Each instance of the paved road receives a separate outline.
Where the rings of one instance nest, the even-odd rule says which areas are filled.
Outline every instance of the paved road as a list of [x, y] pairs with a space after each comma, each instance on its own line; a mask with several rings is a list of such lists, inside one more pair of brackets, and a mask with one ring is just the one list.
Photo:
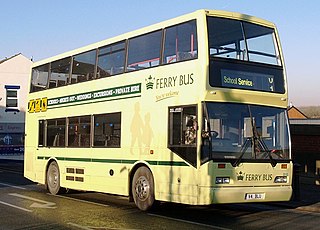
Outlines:
[[301, 201], [269, 204], [249, 204], [200, 206], [191, 206], [163, 203], [155, 210], [147, 213], [139, 211], [133, 203], [129, 203], [126, 198], [98, 193], [72, 191], [62, 196], [53, 196], [47, 193], [44, 187], [33, 183], [22, 177], [22, 165], [18, 162], [6, 162], [0, 161], [0, 229], [10, 230], [15, 229], [112, 229], [280, 229], [319, 229], [320, 223], [320, 186], [301, 184]]

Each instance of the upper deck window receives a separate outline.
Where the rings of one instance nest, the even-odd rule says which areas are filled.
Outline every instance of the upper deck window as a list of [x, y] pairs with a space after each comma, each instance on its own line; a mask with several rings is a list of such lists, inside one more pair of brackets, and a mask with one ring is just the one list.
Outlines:
[[51, 63], [50, 79], [49, 84], [49, 88], [53, 88], [63, 86], [67, 84], [68, 82], [69, 77], [70, 69], [71, 58], [69, 57]]
[[82, 82], [94, 79], [94, 74], [96, 58], [96, 50], [92, 50], [81, 54], [79, 54], [73, 57], [73, 65], [71, 79], [71, 84], [75, 83]]
[[109, 77], [110, 76], [122, 73], [124, 72], [125, 54], [125, 41], [99, 48], [98, 63], [97, 78]]
[[108, 44], [83, 52], [59, 59], [55, 59], [44, 65], [39, 66], [32, 68], [32, 80], [30, 92], [36, 92], [41, 90], [50, 89], [93, 80], [119, 75], [124, 73], [139, 70], [143, 70], [152, 67], [196, 59], [198, 58], [198, 47], [197, 28], [196, 19], [173, 25], [125, 39], [112, 44]]
[[137, 37], [129, 39], [128, 51], [128, 58], [127, 71], [131, 71], [136, 70], [157, 66], [160, 64], [160, 55], [162, 35], [162, 31], [160, 30], [154, 32]]
[[208, 17], [208, 26], [210, 57], [217, 57], [241, 60], [276, 65], [281, 65], [274, 30], [270, 28], [250, 23], [240, 21], [221, 18]]
[[42, 90], [46, 89], [48, 83], [49, 71], [49, 64], [44, 64], [46, 65], [39, 66], [32, 69], [32, 73], [31, 88], [31, 92], [41, 91]]
[[193, 20], [188, 22], [170, 27], [165, 30], [165, 41], [164, 48], [163, 63], [170, 63], [187, 60], [197, 58], [197, 31], [196, 22], [197, 21]]

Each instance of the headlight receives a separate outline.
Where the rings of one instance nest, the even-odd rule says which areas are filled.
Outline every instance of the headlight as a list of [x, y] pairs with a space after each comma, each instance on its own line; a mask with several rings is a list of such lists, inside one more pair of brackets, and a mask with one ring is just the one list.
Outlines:
[[276, 176], [274, 180], [274, 183], [287, 183], [287, 176]]
[[230, 177], [216, 177], [216, 182], [214, 183], [219, 184], [229, 184], [230, 182]]

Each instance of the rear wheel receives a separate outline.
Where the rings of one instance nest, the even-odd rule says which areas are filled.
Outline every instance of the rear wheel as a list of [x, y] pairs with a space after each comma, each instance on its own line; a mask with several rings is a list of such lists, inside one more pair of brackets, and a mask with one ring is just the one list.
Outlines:
[[54, 195], [61, 193], [65, 190], [64, 189], [60, 187], [60, 173], [58, 165], [55, 161], [54, 161], [50, 163], [50, 164], [47, 171], [47, 187], [50, 193]]
[[134, 201], [136, 205], [139, 209], [144, 211], [148, 210], [153, 206], [155, 201], [154, 192], [154, 183], [153, 176], [151, 172], [147, 167], [143, 166], [139, 168], [138, 168], [134, 175], [132, 182], [132, 193]]

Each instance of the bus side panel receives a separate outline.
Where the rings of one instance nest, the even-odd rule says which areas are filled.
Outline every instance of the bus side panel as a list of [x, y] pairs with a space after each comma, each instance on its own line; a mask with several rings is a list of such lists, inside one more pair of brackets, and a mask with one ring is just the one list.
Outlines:
[[[123, 195], [128, 195], [128, 179], [130, 164], [121, 164], [117, 162], [121, 160], [114, 159], [114, 155], [120, 155], [125, 151], [122, 149], [109, 149], [103, 148], [99, 149], [95, 148], [91, 149], [85, 148], [72, 148], [68, 149], [52, 148], [47, 150], [46, 156], [50, 157], [55, 154], [59, 168], [60, 174], [60, 183], [61, 187], [78, 190], [102, 192]], [[38, 180], [40, 180], [41, 175], [46, 173], [42, 172], [46, 169], [46, 160], [39, 160], [37, 171], [42, 171], [39, 176]], [[91, 157], [93, 153], [94, 151], [94, 157]], [[86, 158], [78, 156], [86, 156]]]
[[[34, 166], [35, 174], [35, 179], [34, 181], [39, 183], [41, 184], [45, 184], [46, 182], [46, 170], [48, 163], [48, 156], [45, 160], [45, 158], [41, 158], [41, 156], [44, 156], [46, 151], [45, 149], [37, 149], [35, 152], [35, 162]], [[40, 159], [39, 157], [40, 155]]]
[[130, 165], [120, 164], [105, 163], [101, 162], [102, 163], [91, 163], [90, 166], [92, 166], [90, 171], [91, 179], [91, 184], [95, 191], [121, 195], [128, 196], [129, 194], [128, 177], [129, 173]]
[[35, 161], [35, 154], [36, 148], [34, 147], [25, 147], [24, 158], [24, 176], [29, 179], [33, 181], [34, 181], [36, 176], [35, 171], [34, 165]]
[[[172, 166], [163, 166], [159, 165], [153, 167], [153, 171], [155, 179], [155, 196], [156, 200], [179, 203], [190, 204], [197, 204], [198, 196], [198, 187], [196, 183], [197, 179], [197, 170], [193, 167], [189, 165], [179, 166], [174, 165]], [[177, 161], [183, 161], [180, 159], [174, 159]], [[167, 154], [170, 155], [170, 153]]]
[[[37, 139], [38, 141], [38, 133], [34, 131], [37, 131], [37, 123], [36, 118], [34, 114], [28, 113], [26, 113], [25, 133], [25, 137], [24, 158], [24, 176], [29, 179], [35, 182], [36, 182], [36, 165], [35, 167], [37, 155], [36, 154], [38, 144]], [[36, 126], [35, 128], [33, 125], [30, 124], [35, 124]]]

